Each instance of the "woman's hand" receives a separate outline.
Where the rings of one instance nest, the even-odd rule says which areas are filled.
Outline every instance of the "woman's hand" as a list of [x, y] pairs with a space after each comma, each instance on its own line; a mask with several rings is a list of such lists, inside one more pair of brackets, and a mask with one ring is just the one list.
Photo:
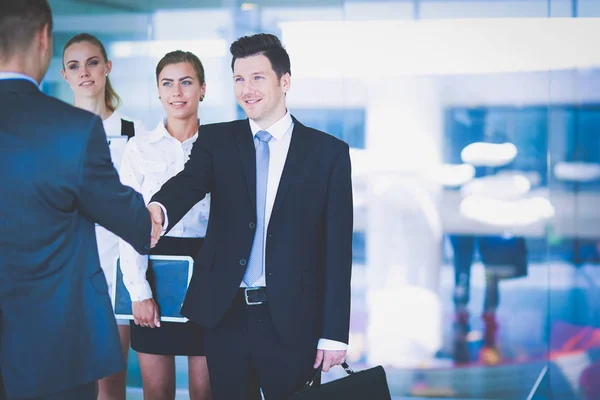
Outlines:
[[158, 307], [153, 299], [148, 299], [132, 303], [132, 307], [134, 320], [135, 324], [139, 326], [153, 328], [160, 327], [160, 316], [159, 312]]

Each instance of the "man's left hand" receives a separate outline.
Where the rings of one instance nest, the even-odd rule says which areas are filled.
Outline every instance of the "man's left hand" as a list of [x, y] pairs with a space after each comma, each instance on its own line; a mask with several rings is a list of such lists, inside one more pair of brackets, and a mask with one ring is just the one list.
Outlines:
[[345, 361], [346, 351], [344, 350], [324, 350], [318, 349], [317, 352], [314, 367], [312, 368], [316, 369], [322, 364], [322, 372], [328, 372], [331, 366], [340, 365]]

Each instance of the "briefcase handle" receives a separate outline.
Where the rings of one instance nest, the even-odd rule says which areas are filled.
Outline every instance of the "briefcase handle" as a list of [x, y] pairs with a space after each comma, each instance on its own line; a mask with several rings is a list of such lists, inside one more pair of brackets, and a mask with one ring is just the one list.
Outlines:
[[[306, 382], [304, 386], [301, 390], [302, 391], [306, 390], [312, 387], [318, 379], [322, 369], [322, 363], [316, 370], [316, 371], [314, 375], [310, 380]], [[355, 371], [351, 369], [347, 363], [343, 362], [341, 366], [349, 376], [355, 373]]]

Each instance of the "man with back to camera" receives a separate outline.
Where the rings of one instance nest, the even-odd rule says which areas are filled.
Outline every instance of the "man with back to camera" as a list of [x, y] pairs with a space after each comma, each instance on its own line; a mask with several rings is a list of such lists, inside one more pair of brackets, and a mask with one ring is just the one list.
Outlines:
[[[93, 223], [99, 223], [129, 242], [141, 253], [147, 253], [151, 245], [151, 220], [141, 195], [122, 185], [112, 164], [101, 120], [96, 116], [45, 95], [38, 88], [52, 57], [52, 14], [47, 0], [0, 1], [0, 172], [0, 186], [3, 190], [0, 202], [0, 366], [4, 390], [0, 386], [0, 398], [50, 400], [90, 400], [96, 398], [96, 380], [126, 368], [104, 276], [100, 268]], [[155, 239], [161, 227], [156, 224]]]
[[[165, 184], [154, 196], [149, 207], [155, 221], [163, 221], [166, 229], [176, 224], [192, 206], [210, 192], [212, 201], [206, 240], [195, 261], [195, 271], [181, 312], [189, 319], [206, 327], [205, 344], [213, 399], [260, 399], [260, 388], [267, 400], [286, 398], [300, 388], [314, 373], [313, 369], [321, 365], [324, 371], [344, 361], [349, 334], [350, 292], [353, 211], [349, 149], [347, 144], [327, 134], [304, 126], [288, 112], [285, 100], [291, 81], [289, 56], [277, 37], [268, 33], [239, 38], [231, 45], [233, 78], [236, 98], [249, 119], [203, 126], [184, 170]], [[152, 300], [145, 300], [145, 322], [150, 323], [156, 314]]]

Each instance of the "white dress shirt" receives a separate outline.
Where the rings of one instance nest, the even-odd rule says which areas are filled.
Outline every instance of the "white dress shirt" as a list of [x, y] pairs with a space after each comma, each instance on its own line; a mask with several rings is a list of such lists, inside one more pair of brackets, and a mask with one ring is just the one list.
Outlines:
[[127, 120], [133, 122], [134, 126], [134, 133], [145, 133], [147, 130], [141, 121], [135, 120], [121, 115], [116, 111], [104, 121], [103, 119], [103, 125], [107, 138], [111, 155], [111, 158], [116, 169], [119, 170], [125, 146], [120, 147], [121, 142], [116, 141], [111, 139], [116, 137], [121, 138], [125, 134], [122, 130], [122, 124], [121, 119]]
[[[109, 293], [112, 299], [112, 288], [114, 283], [113, 279], [116, 265], [116, 259], [119, 253], [119, 239], [116, 235], [99, 225], [95, 225], [95, 229], [97, 244], [101, 267], [105, 275], [109, 289]], [[108, 141], [113, 137], [118, 137], [122, 136], [121, 127], [121, 115], [115, 111], [110, 117], [103, 121], [103, 125]], [[134, 132], [138, 133], [146, 131], [140, 121], [132, 121], [134, 124]], [[118, 171], [119, 165], [113, 157], [113, 164]], [[111, 148], [111, 157], [114, 153]], [[109, 148], [112, 146], [109, 143]]]
[[[267, 230], [276, 196], [285, 163], [290, 146], [293, 128], [293, 121], [288, 110], [285, 116], [264, 130], [271, 134], [272, 138], [268, 143], [269, 149], [269, 164], [267, 182], [264, 229], [263, 248], [263, 255], [266, 250]], [[256, 145], [256, 134], [263, 129], [259, 127], [257, 123], [249, 118], [251, 131]], [[263, 275], [252, 285], [255, 287], [266, 286], [266, 281], [263, 264]], [[240, 287], [248, 286], [242, 281]]]
[[[122, 183], [131, 187], [143, 195], [144, 200], [147, 204], [153, 195], [161, 188], [164, 183], [181, 171], [189, 158], [194, 143], [198, 137], [197, 133], [192, 137], [182, 143], [169, 134], [165, 126], [165, 121], [161, 121], [154, 130], [142, 135], [137, 135], [128, 142], [122, 160], [120, 174]], [[132, 301], [139, 301], [152, 298], [152, 292], [146, 277], [148, 262], [148, 256], [139, 254], [125, 241], [119, 239], [120, 259], [120, 265], [123, 273], [124, 283], [130, 295]], [[205, 236], [209, 215], [210, 195], [207, 195], [204, 199], [196, 204], [167, 235], [171, 237], [181, 237], [196, 238]]]

